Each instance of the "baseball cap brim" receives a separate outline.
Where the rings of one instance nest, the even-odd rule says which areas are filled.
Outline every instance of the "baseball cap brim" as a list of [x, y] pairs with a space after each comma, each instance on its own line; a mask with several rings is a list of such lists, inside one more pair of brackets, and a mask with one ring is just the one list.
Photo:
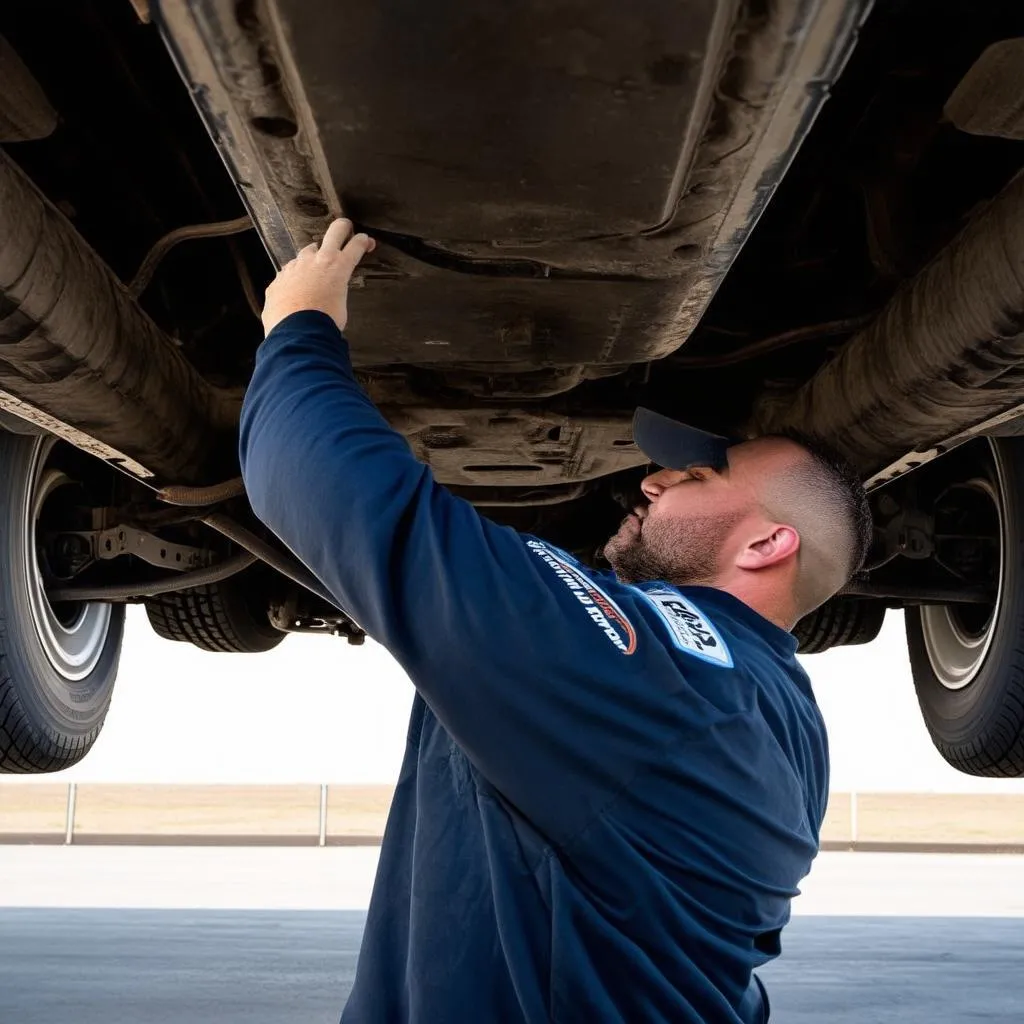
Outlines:
[[719, 472], [727, 467], [727, 450], [738, 441], [693, 427], [646, 408], [636, 408], [633, 421], [633, 436], [635, 444], [654, 464], [667, 469], [686, 470], [696, 467], [707, 467]]

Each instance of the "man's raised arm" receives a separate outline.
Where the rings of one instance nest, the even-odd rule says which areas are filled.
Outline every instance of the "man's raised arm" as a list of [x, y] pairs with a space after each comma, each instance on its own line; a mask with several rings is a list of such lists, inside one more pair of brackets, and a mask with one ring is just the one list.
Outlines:
[[[520, 534], [482, 518], [472, 506], [436, 483], [429, 468], [416, 460], [404, 438], [388, 425], [355, 380], [340, 327], [345, 323], [344, 292], [350, 273], [368, 246], [360, 242], [355, 260], [335, 237], [327, 268], [307, 266], [313, 285], [292, 270], [319, 256], [308, 250], [284, 270], [268, 294], [268, 336], [261, 348], [242, 414], [241, 459], [247, 490], [256, 514], [301, 558], [360, 625], [394, 654], [446, 729], [493, 785], [556, 840], [573, 834], [674, 734], [673, 714], [665, 708], [672, 695], [643, 683], [652, 659], [667, 657], [658, 644], [628, 656], [610, 643], [555, 564]], [[278, 283], [295, 283], [286, 302]]]

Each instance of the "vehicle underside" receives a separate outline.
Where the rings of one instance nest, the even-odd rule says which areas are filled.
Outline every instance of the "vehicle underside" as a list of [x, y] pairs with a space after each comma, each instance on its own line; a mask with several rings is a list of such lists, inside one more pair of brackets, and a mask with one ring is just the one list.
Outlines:
[[[877, 537], [864, 572], [796, 629], [804, 652], [873, 639], [887, 608], [908, 608], [908, 640], [924, 714], [940, 752], [959, 768], [981, 774], [1024, 774], [1024, 664], [1015, 653], [1024, 595], [1016, 487], [1024, 411], [1024, 12], [1017, 3], [821, 0], [648, 0], [636, 6], [578, 0], [327, 6], [306, 0], [184, 0], [63, 3], [10, 2], [0, 17], [0, 426], [27, 482], [8, 489], [6, 517], [23, 519], [25, 583], [43, 626], [42, 661], [24, 650], [25, 672], [51, 672], [54, 695], [96, 673], [125, 602], [143, 601], [159, 634], [216, 650], [265, 650], [290, 631], [361, 632], [252, 516], [236, 478], [237, 413], [262, 335], [258, 309], [272, 274], [341, 212], [378, 240], [350, 297], [352, 358], [367, 392], [440, 481], [495, 519], [543, 537], [591, 563], [637, 493], [646, 462], [631, 440], [631, 413], [640, 404], [717, 432], [745, 436], [792, 429], [828, 442], [854, 463], [870, 487]], [[56, 769], [84, 754], [99, 724], [67, 739], [0, 745], [4, 770]]]

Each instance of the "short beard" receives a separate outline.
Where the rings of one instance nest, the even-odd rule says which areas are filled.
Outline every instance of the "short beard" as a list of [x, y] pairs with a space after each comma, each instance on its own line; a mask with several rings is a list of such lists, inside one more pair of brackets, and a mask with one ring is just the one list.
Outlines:
[[742, 516], [697, 516], [663, 522], [649, 518], [643, 519], [640, 533], [628, 538], [620, 538], [618, 533], [607, 542], [603, 553], [620, 581], [631, 584], [660, 581], [677, 586], [694, 585], [711, 585], [718, 576], [723, 543]]

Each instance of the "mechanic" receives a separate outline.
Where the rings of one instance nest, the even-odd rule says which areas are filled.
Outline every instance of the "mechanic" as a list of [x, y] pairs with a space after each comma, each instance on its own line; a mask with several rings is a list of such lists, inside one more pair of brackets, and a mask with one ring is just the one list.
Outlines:
[[387, 825], [354, 986], [341, 1020], [352, 1024], [538, 1022], [751, 1022], [768, 1020], [767, 996], [754, 970], [777, 955], [792, 900], [816, 853], [828, 788], [828, 740], [807, 677], [795, 659], [794, 622], [839, 590], [864, 559], [871, 519], [857, 475], [823, 451], [781, 436], [732, 443], [645, 411], [636, 416], [636, 443], [659, 468], [641, 485], [647, 502], [628, 517], [604, 550], [614, 573], [594, 571], [547, 542], [495, 525], [436, 482], [355, 381], [345, 339], [349, 277], [374, 242], [339, 219], [280, 272], [266, 294], [263, 342], [242, 412], [240, 461], [254, 511], [318, 577], [359, 624], [397, 658], [417, 688], [404, 759]]

